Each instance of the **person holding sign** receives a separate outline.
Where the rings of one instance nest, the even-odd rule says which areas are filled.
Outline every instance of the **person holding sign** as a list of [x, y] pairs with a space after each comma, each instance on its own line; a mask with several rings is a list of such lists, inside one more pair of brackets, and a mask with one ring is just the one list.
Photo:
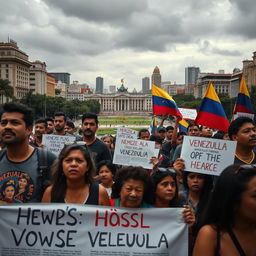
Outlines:
[[99, 205], [109, 205], [109, 198], [105, 188], [104, 188], [96, 182], [93, 181], [93, 176], [95, 172], [95, 168], [89, 152], [85, 145], [76, 144], [72, 144], [64, 147], [61, 152], [54, 166], [53, 171], [53, 184], [47, 188], [42, 198], [42, 202], [47, 203], [51, 202], [64, 203], [84, 204]]
[[148, 173], [144, 168], [140, 167], [136, 167], [128, 166], [130, 167], [125, 167], [119, 170], [116, 175], [115, 182], [112, 187], [112, 193], [111, 206], [133, 208], [151, 208], [152, 206], [150, 205], [153, 192], [152, 187], [152, 183], [150, 177]]
[[235, 164], [228, 167], [222, 172], [216, 184], [211, 198], [205, 213], [205, 218], [202, 223], [203, 224], [198, 234], [193, 252], [193, 256], [200, 256], [204, 255], [211, 256], [240, 256], [255, 256], [256, 250], [256, 195], [256, 167], [253, 165], [239, 165]]

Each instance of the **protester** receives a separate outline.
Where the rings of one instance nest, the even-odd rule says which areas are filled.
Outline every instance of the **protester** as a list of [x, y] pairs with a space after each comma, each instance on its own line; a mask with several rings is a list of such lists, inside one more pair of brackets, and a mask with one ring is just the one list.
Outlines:
[[116, 171], [116, 167], [111, 161], [107, 161], [103, 160], [97, 164], [97, 173], [102, 186], [104, 186], [110, 198], [111, 196], [112, 190], [112, 186], [114, 183], [114, 178]]
[[34, 141], [29, 143], [32, 145], [34, 147], [43, 147], [42, 140], [43, 134], [46, 134], [47, 132], [47, 121], [44, 119], [39, 119], [35, 121], [34, 130], [35, 130], [34, 135]]
[[55, 129], [54, 133], [55, 135], [70, 136], [74, 136], [65, 131], [65, 129], [67, 118], [65, 114], [66, 113], [60, 112], [56, 112], [54, 115], [54, 129]]
[[36, 202], [40, 201], [44, 190], [50, 177], [50, 168], [56, 156], [45, 149], [41, 148], [35, 148], [29, 145], [29, 135], [31, 134], [33, 127], [33, 119], [32, 110], [22, 104], [10, 102], [3, 105], [0, 115], [0, 134], [5, 145], [5, 148], [0, 151], [0, 187], [10, 180], [14, 181], [16, 187], [21, 176], [26, 176], [29, 189], [18, 198], [23, 203], [28, 202]]
[[211, 256], [220, 256], [241, 255], [254, 256], [256, 251], [256, 214], [256, 202], [255, 198], [256, 188], [256, 167], [249, 165], [231, 165], [224, 170], [219, 177], [216, 184], [210, 201], [205, 213], [205, 217], [202, 223], [203, 227], [199, 231], [193, 253], [193, 256], [200, 256], [204, 255]]
[[150, 138], [150, 134], [148, 130], [149, 129], [142, 128], [144, 129], [139, 130], [138, 135], [138, 139], [145, 140], [149, 140]]
[[76, 137], [76, 141], [81, 141], [83, 137], [81, 135], [77, 134], [75, 134], [75, 125], [71, 120], [67, 120], [66, 123], [65, 128], [65, 132], [75, 136]]
[[164, 141], [166, 138], [166, 128], [162, 126], [160, 127], [158, 127], [157, 130], [157, 136], [160, 136], [163, 142], [164, 142]]
[[48, 117], [45, 119], [47, 123], [47, 134], [53, 134], [54, 132], [54, 119], [49, 117]]
[[174, 133], [174, 127], [172, 126], [167, 126], [166, 129], [166, 141], [172, 141], [173, 131]]
[[90, 113], [85, 113], [82, 117], [82, 118], [83, 139], [86, 144], [87, 145], [96, 164], [103, 160], [112, 160], [111, 152], [110, 151], [106, 144], [100, 140], [96, 137], [96, 132], [98, 128], [98, 118], [96, 114]]
[[102, 136], [101, 140], [108, 146], [110, 150], [112, 149], [113, 137], [110, 135], [106, 135]]
[[202, 137], [211, 138], [213, 134], [213, 129], [205, 126], [200, 126], [200, 136]]
[[217, 131], [217, 133], [216, 133], [211, 137], [217, 139], [230, 140], [228, 133], [226, 133], [222, 131]]
[[51, 202], [64, 203], [87, 204], [96, 205], [109, 205], [109, 200], [108, 195], [105, 189], [100, 185], [92, 180], [95, 173], [95, 168], [89, 152], [87, 147], [77, 144], [72, 144], [64, 147], [60, 153], [56, 163], [55, 164], [53, 170], [53, 176], [52, 185], [47, 188], [41, 201], [47, 203]]
[[256, 145], [256, 129], [255, 124], [253, 120], [247, 117], [238, 117], [238, 118], [232, 121], [229, 127], [228, 131], [230, 139], [237, 142], [237, 144], [234, 163], [241, 164], [256, 164], [255, 149], [254, 149]]
[[148, 208], [153, 207], [150, 205], [153, 193], [152, 187], [152, 183], [148, 172], [144, 168], [140, 167], [136, 167], [128, 166], [130, 167], [125, 167], [119, 170], [116, 175], [115, 182], [112, 187], [112, 193], [111, 206], [117, 206], [131, 208]]

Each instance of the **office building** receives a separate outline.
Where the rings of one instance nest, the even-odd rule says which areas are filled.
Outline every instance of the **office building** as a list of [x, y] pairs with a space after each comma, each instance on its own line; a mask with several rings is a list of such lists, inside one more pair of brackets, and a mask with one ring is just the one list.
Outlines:
[[143, 78], [142, 79], [142, 93], [145, 94], [150, 93], [150, 79], [149, 77], [145, 77]]
[[98, 94], [102, 94], [103, 92], [103, 78], [101, 77], [97, 77], [96, 80], [96, 88], [95, 93]]
[[70, 73], [62, 72], [51, 72], [48, 74], [55, 76], [56, 80], [66, 84], [69, 86], [70, 84]]
[[190, 85], [195, 85], [198, 78], [198, 74], [200, 73], [200, 68], [198, 67], [186, 67], [185, 70], [185, 86], [188, 87]]
[[161, 79], [160, 68], [159, 70], [158, 66], [156, 66], [151, 77], [152, 85], [154, 84], [155, 85], [161, 88]]
[[47, 75], [46, 66], [45, 62], [42, 62], [38, 60], [36, 61], [31, 63], [32, 65], [30, 68], [30, 92], [31, 90], [33, 94], [39, 94], [46, 95], [47, 93]]

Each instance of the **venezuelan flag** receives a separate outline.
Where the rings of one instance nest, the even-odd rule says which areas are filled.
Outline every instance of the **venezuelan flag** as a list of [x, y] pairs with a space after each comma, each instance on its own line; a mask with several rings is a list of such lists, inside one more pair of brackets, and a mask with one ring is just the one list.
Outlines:
[[207, 90], [201, 104], [198, 114], [196, 118], [195, 123], [201, 125], [226, 132], [228, 131], [229, 123], [225, 113], [218, 96], [215, 91], [212, 82], [210, 82], [208, 86]]
[[167, 92], [160, 88], [154, 85], [152, 85], [152, 89], [153, 107], [153, 114], [155, 115], [159, 115], [166, 114], [176, 116], [180, 118], [181, 120], [182, 116], [175, 102], [172, 98]]
[[183, 131], [183, 132], [187, 133], [188, 127], [189, 124], [183, 119], [180, 121], [179, 122], [179, 127], [178, 125], [179, 131]]
[[234, 109], [234, 113], [232, 114], [236, 114], [237, 112], [246, 113], [253, 113], [253, 109], [252, 104], [251, 102], [249, 93], [247, 88], [245, 79], [244, 74], [242, 74], [239, 90], [236, 102]]
[[151, 135], [155, 135], [157, 127], [157, 123], [156, 118], [157, 117], [153, 116], [152, 121], [150, 126], [151, 130]]

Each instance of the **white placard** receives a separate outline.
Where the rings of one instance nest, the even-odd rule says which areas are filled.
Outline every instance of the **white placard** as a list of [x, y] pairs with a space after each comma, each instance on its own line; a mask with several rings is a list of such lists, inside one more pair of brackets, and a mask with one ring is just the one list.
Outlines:
[[112, 255], [119, 256], [129, 256], [168, 255], [183, 256], [188, 255], [188, 230], [187, 226], [182, 219], [182, 208], [162, 208], [136, 209], [67, 204], [15, 204], [6, 206], [0, 206], [0, 255], [7, 256], [19, 255], [60, 256], [108, 256]]
[[236, 148], [236, 141], [231, 141], [216, 139], [211, 139], [202, 137], [184, 136], [181, 154], [181, 158], [183, 158], [185, 162], [185, 171], [196, 172], [206, 174], [214, 175], [218, 175], [228, 166], [234, 163], [235, 152]]
[[154, 141], [141, 140], [137, 139], [129, 139], [117, 137], [116, 142], [113, 161], [114, 164], [124, 165], [139, 166], [143, 167], [147, 169], [152, 169], [152, 163], [151, 165], [150, 160], [153, 156], [157, 157], [159, 152], [159, 147], [156, 146]]
[[181, 113], [183, 117], [183, 119], [191, 120], [195, 120], [197, 115], [197, 110], [195, 109], [183, 108], [179, 108], [179, 110]]
[[119, 138], [133, 139], [137, 139], [138, 137], [138, 131], [128, 128], [123, 127], [119, 127], [117, 130], [116, 138], [121, 137]]
[[75, 136], [67, 136], [57, 135], [47, 134], [43, 134], [42, 140], [42, 144], [51, 152], [58, 156], [65, 144], [69, 144], [74, 143], [76, 139]]

